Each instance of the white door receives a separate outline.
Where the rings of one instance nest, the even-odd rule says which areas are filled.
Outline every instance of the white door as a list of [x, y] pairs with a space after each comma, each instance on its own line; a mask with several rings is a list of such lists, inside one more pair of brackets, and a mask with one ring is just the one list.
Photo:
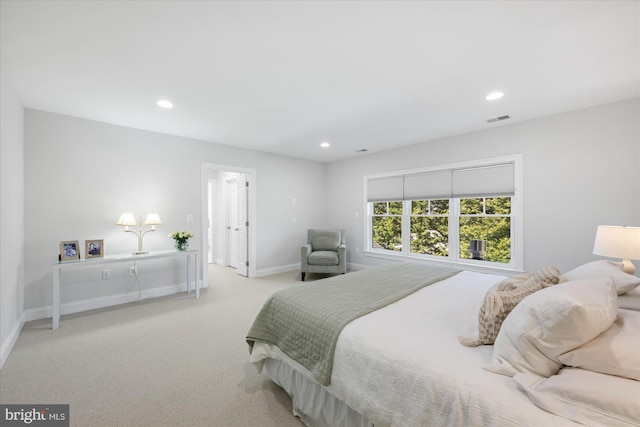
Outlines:
[[238, 229], [237, 236], [237, 262], [236, 266], [237, 274], [244, 276], [248, 276], [248, 229], [249, 225], [248, 220], [248, 182], [245, 174], [239, 174], [237, 181], [237, 191], [236, 195], [237, 199], [237, 225]]
[[238, 204], [238, 189], [237, 178], [226, 180], [227, 188], [227, 227], [228, 265], [234, 268], [237, 268], [238, 260], [238, 239], [239, 227]]
[[208, 264], [214, 263], [214, 253], [213, 246], [212, 242], [215, 242], [215, 237], [213, 225], [214, 221], [213, 200], [215, 200], [215, 193], [214, 193], [216, 181], [214, 180], [209, 180], [207, 187], [208, 194], [207, 207], [207, 245], [208, 251], [207, 260]]

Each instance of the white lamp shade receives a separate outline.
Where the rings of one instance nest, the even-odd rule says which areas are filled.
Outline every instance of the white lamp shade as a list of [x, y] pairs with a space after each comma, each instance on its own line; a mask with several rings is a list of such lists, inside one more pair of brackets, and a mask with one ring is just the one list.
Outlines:
[[160, 218], [158, 213], [149, 213], [144, 223], [144, 224], [149, 225], [158, 225], [162, 224], [162, 222]]
[[127, 226], [133, 226], [137, 225], [137, 222], [133, 213], [129, 212], [124, 212], [120, 217], [116, 223], [116, 225]]
[[608, 257], [620, 258], [630, 260], [636, 260], [640, 259], [640, 227], [616, 226], [608, 226], [602, 225], [598, 226], [593, 251], [594, 254]]

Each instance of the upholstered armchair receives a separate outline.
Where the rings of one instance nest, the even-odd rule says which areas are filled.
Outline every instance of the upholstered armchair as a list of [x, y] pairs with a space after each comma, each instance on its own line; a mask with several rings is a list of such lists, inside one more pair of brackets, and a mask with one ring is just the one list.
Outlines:
[[346, 273], [346, 255], [345, 234], [344, 230], [330, 230], [308, 229], [307, 244], [302, 246], [301, 251], [301, 270], [302, 282], [305, 278], [305, 274], [309, 272], [316, 273]]

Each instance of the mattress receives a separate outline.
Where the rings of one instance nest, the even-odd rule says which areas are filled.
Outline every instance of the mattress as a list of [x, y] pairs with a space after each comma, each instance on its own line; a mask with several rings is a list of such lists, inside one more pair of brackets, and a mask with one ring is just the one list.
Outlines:
[[[403, 299], [353, 321], [342, 330], [337, 342], [330, 384], [325, 387], [316, 383], [309, 371], [271, 344], [255, 343], [250, 360], [260, 372], [265, 360], [269, 360], [269, 374], [293, 396], [297, 415], [309, 425], [323, 425], [314, 414], [326, 409], [312, 407], [316, 398], [299, 398], [303, 390], [322, 390], [328, 400], [336, 399], [336, 418], [325, 425], [420, 426], [424, 425], [567, 426], [578, 424], [545, 411], [533, 404], [510, 377], [489, 372], [481, 367], [491, 359], [492, 346], [466, 347], [460, 344], [457, 337], [473, 335], [480, 306], [487, 290], [505, 276], [464, 271], [419, 290]], [[296, 400], [307, 405], [305, 409], [296, 404]], [[296, 374], [283, 374], [287, 368]], [[326, 401], [318, 405], [326, 407]], [[348, 415], [350, 409], [356, 414]]]

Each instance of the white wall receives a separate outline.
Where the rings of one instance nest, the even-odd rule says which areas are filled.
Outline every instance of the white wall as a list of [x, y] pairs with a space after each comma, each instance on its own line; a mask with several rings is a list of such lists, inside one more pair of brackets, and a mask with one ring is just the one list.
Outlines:
[[[201, 163], [225, 164], [256, 169], [257, 186], [257, 270], [260, 275], [299, 265], [299, 250], [309, 227], [347, 228], [349, 262], [356, 265], [376, 265], [382, 261], [362, 256], [364, 213], [362, 176], [366, 174], [520, 153], [524, 161], [525, 269], [530, 270], [552, 263], [564, 270], [597, 257], [590, 254], [597, 224], [640, 225], [640, 140], [638, 99], [511, 125], [503, 125], [483, 131], [351, 159], [326, 165], [179, 137], [138, 130], [29, 109], [24, 112], [24, 185], [22, 181], [22, 111], [17, 97], [4, 79], [2, 83], [2, 298], [9, 300], [10, 314], [0, 307], [2, 343], [21, 317], [22, 279], [27, 320], [50, 316], [52, 265], [58, 254], [59, 240], [104, 239], [106, 254], [129, 252], [137, 246], [135, 237], [114, 224], [120, 213], [128, 209], [141, 216], [151, 211], [158, 211], [165, 223], [145, 238], [145, 249], [171, 249], [168, 232], [177, 229], [201, 230]], [[65, 276], [62, 298], [63, 309], [72, 310], [74, 303], [121, 297], [131, 285], [126, 266], [112, 266], [112, 279], [103, 282], [99, 271], [82, 270]], [[161, 287], [179, 282], [182, 273], [169, 273], [166, 264], [160, 260], [148, 267], [140, 266], [143, 285]], [[195, 224], [186, 224], [186, 214], [194, 214]], [[24, 245], [24, 280], [21, 271], [23, 241]], [[191, 244], [200, 248], [200, 235]], [[24, 216], [21, 207], [24, 193]]]
[[330, 163], [327, 168], [327, 205], [341, 207], [327, 212], [327, 224], [345, 226], [349, 243], [348, 261], [356, 265], [376, 265], [384, 261], [362, 255], [364, 225], [363, 174], [406, 169], [519, 153], [523, 154], [524, 172], [524, 255], [525, 269], [530, 271], [552, 263], [565, 271], [587, 261], [599, 259], [591, 253], [597, 224], [640, 226], [640, 99], [627, 101], [516, 124], [502, 126], [482, 131], [389, 151], [366, 155], [356, 159]]
[[[157, 232], [148, 234], [144, 238], [145, 250], [172, 249], [169, 231], [187, 229], [197, 234], [190, 246], [200, 248], [201, 214], [201, 163], [232, 165], [256, 169], [257, 186], [257, 272], [265, 271], [299, 263], [299, 248], [304, 241], [307, 228], [324, 225], [325, 164], [234, 148], [228, 146], [112, 125], [58, 114], [25, 109], [25, 304], [28, 320], [50, 315], [52, 264], [57, 258], [59, 241], [79, 240], [84, 251], [84, 239], [104, 239], [106, 254], [124, 253], [134, 250], [138, 240], [130, 233], [125, 233], [114, 223], [123, 211], [133, 211], [137, 216], [158, 211], [163, 221]], [[63, 278], [62, 295], [63, 312], [73, 311], [73, 303], [103, 300], [124, 295], [131, 283], [126, 264], [110, 265], [112, 279], [101, 280], [101, 270], [81, 270], [69, 273]], [[179, 266], [177, 272], [168, 271], [165, 260], [138, 265], [143, 288], [173, 285], [183, 277]], [[296, 224], [292, 224], [290, 199], [293, 195], [298, 197]], [[186, 224], [186, 214], [193, 214], [194, 224]]]
[[4, 74], [0, 73], [0, 236], [0, 368], [3, 365], [17, 339], [24, 322], [23, 313], [24, 255], [24, 141], [23, 135], [24, 119], [23, 108], [14, 87]]

